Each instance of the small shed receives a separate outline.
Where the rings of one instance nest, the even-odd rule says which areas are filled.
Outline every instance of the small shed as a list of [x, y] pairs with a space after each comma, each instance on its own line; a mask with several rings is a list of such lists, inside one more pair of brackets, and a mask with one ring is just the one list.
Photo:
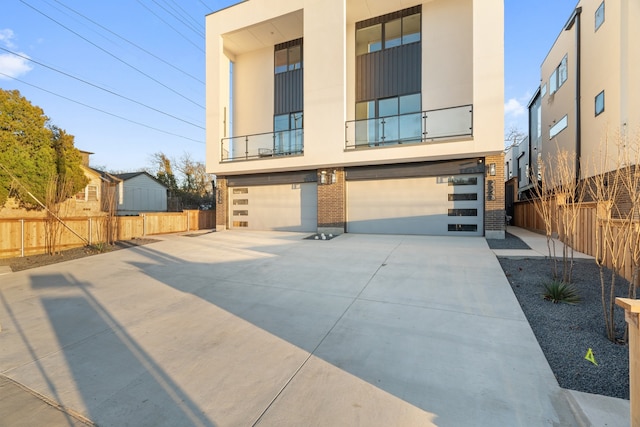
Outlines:
[[129, 173], [113, 174], [122, 181], [118, 184], [117, 198], [117, 215], [136, 215], [146, 212], [167, 212], [167, 187], [147, 172], [146, 171]]

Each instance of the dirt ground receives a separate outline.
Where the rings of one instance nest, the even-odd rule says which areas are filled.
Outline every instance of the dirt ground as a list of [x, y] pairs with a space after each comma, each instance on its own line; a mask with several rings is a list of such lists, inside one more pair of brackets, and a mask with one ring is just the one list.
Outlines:
[[81, 247], [65, 250], [60, 253], [55, 255], [41, 254], [22, 257], [8, 258], [0, 259], [0, 266], [9, 266], [13, 272], [39, 267], [60, 262], [68, 261], [85, 257], [127, 248], [154, 243], [160, 241], [156, 239], [144, 238], [137, 238], [131, 240], [119, 241], [112, 245], [108, 245], [101, 249], [94, 246], [89, 246]]

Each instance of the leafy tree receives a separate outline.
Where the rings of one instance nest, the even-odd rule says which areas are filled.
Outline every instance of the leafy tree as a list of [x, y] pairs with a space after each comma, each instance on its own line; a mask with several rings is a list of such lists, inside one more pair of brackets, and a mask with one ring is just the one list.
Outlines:
[[33, 197], [44, 202], [47, 198], [47, 189], [51, 182], [71, 182], [70, 190], [61, 193], [59, 202], [71, 196], [86, 185], [87, 180], [82, 173], [80, 152], [73, 147], [73, 136], [60, 129], [49, 124], [49, 120], [41, 108], [33, 105], [16, 90], [8, 91], [0, 89], [0, 208], [10, 195], [16, 197], [22, 205], [29, 208], [39, 207]]

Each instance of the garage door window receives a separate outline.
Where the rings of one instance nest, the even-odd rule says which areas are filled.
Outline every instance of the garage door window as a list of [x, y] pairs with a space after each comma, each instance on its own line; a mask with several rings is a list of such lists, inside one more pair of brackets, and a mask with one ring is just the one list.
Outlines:
[[475, 224], [448, 224], [448, 231], [451, 232], [477, 232], [477, 225]]
[[452, 193], [448, 194], [448, 201], [475, 201], [479, 198], [478, 197], [477, 193], [463, 193], [455, 194]]
[[449, 177], [448, 180], [448, 185], [451, 186], [472, 185], [477, 185], [477, 177]]
[[473, 217], [477, 216], [477, 209], [448, 209], [448, 216], [473, 216]]

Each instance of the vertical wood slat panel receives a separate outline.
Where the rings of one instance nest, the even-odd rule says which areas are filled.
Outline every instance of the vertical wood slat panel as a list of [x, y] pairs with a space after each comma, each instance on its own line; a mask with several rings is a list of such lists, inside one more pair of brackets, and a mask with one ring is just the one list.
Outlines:
[[[114, 218], [117, 240], [127, 240], [145, 235], [153, 235], [215, 228], [215, 211], [197, 211], [193, 210], [180, 213], [146, 213], [142, 216], [123, 216]], [[21, 252], [21, 218], [0, 218], [0, 258], [6, 258], [20, 256]], [[45, 220], [41, 218], [24, 218], [24, 255], [33, 255], [47, 252], [45, 245], [46, 239]], [[63, 221], [75, 232], [87, 240], [89, 236], [89, 218], [91, 218], [91, 243], [98, 243], [106, 240], [106, 231], [107, 223], [104, 217], [82, 217], [64, 218]], [[61, 231], [61, 237], [57, 248], [61, 250], [84, 246], [86, 242], [62, 226]], [[142, 227], [145, 221], [146, 230]]]

